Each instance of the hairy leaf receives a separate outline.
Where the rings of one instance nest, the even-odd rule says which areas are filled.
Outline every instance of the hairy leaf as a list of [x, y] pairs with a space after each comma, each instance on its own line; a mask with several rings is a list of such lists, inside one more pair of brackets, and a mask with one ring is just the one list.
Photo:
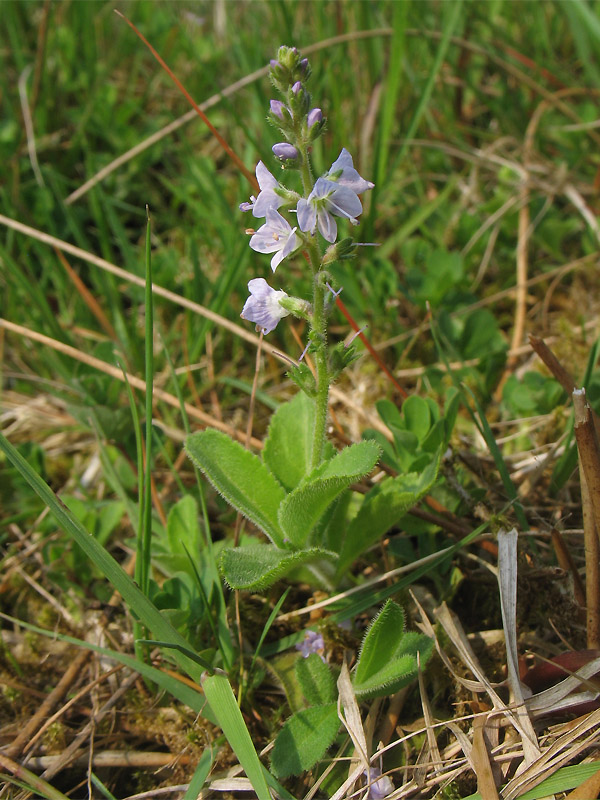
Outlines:
[[357, 514], [348, 527], [341, 551], [337, 572], [338, 576], [342, 575], [358, 556], [376, 542], [413, 506], [425, 495], [429, 492], [437, 477], [441, 455], [441, 451], [420, 474], [415, 473], [386, 479], [369, 493]]
[[379, 458], [380, 450], [376, 443], [371, 441], [363, 441], [346, 448], [318, 467], [302, 481], [300, 485], [285, 498], [280, 507], [278, 517], [281, 527], [292, 544], [297, 547], [304, 547], [313, 528], [333, 500], [351, 484], [371, 471]]
[[333, 702], [322, 706], [315, 706], [298, 712], [288, 719], [276, 738], [271, 757], [272, 769], [278, 778], [296, 775], [311, 768], [324, 755], [336, 736], [340, 723], [337, 713], [337, 704]]
[[220, 567], [225, 579], [231, 588], [258, 591], [262, 591], [295, 568], [309, 562], [326, 558], [335, 559], [335, 554], [316, 548], [300, 551], [285, 550], [266, 544], [258, 544], [249, 546], [224, 549], [220, 559]]
[[306, 658], [299, 658], [296, 662], [295, 670], [297, 678], [305, 698], [310, 705], [324, 705], [335, 701], [336, 695], [335, 680], [329, 668], [317, 653], [313, 653]]
[[187, 436], [185, 447], [188, 454], [210, 481], [220, 494], [236, 509], [267, 534], [274, 544], [283, 546], [283, 535], [277, 517], [277, 510], [286, 494], [281, 486], [258, 457], [248, 451], [224, 433], [210, 429]]
[[314, 425], [314, 402], [303, 392], [298, 392], [292, 400], [280, 406], [271, 419], [263, 453], [263, 460], [272, 473], [287, 490], [293, 490], [310, 470]]
[[366, 633], [362, 646], [353, 681], [353, 685], [357, 698], [361, 699], [392, 694], [411, 681], [416, 675], [418, 666], [417, 653], [422, 667], [428, 659], [433, 649], [433, 641], [423, 634], [404, 632], [405, 615], [401, 607], [389, 599]]

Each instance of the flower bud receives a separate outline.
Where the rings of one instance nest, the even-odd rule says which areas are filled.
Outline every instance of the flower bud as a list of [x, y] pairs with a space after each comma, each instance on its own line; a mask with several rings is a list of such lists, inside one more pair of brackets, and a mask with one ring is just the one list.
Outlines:
[[278, 117], [279, 119], [283, 120], [284, 116], [283, 109], [285, 108], [285, 104], [281, 100], [276, 100], [270, 99], [270, 109], [271, 113]]
[[307, 118], [307, 126], [310, 130], [315, 124], [322, 122], [323, 118], [322, 112], [320, 108], [316, 107], [311, 109], [308, 113]]
[[272, 148], [272, 151], [276, 157], [283, 161], [296, 160], [299, 158], [299, 152], [291, 143], [284, 142], [275, 144]]
[[282, 64], [281, 66], [280, 62], [275, 59], [271, 59], [270, 61], [270, 65], [271, 69], [274, 69], [281, 68]]
[[296, 95], [301, 91], [303, 87], [301, 82], [300, 81], [296, 81], [293, 85], [291, 91]]

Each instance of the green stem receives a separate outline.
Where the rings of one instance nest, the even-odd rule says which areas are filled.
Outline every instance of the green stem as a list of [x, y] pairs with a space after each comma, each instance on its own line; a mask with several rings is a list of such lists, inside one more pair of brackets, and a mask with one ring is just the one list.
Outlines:
[[315, 399], [315, 424], [313, 440], [312, 462], [311, 467], [315, 468], [321, 463], [323, 456], [323, 448], [325, 443], [328, 407], [329, 387], [328, 361], [327, 354], [327, 328], [324, 308], [325, 294], [324, 288], [316, 275], [314, 282], [313, 321], [313, 331], [318, 334], [318, 349], [315, 355], [315, 359], [317, 378], [317, 391]]
[[[322, 462], [326, 434], [330, 377], [328, 369], [327, 344], [327, 320], [325, 310], [325, 289], [319, 278], [319, 274], [321, 266], [321, 254], [316, 236], [312, 235], [308, 244], [309, 259], [313, 275], [313, 309], [311, 329], [317, 349], [315, 355], [317, 390], [315, 400], [315, 425], [314, 429], [311, 468], [315, 468]], [[301, 175], [305, 197], [310, 194], [313, 184], [313, 179], [307, 145], [302, 143], [299, 147], [301, 154]]]

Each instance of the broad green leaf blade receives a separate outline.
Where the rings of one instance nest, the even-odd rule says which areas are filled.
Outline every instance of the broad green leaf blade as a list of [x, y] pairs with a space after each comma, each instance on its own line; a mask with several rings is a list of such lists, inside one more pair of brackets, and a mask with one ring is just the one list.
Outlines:
[[[135, 583], [105, 549], [85, 530], [74, 516], [49, 487], [33, 470], [25, 460], [4, 436], [0, 433], [0, 447], [43, 502], [47, 505], [62, 529], [72, 537], [121, 595], [125, 603], [139, 618], [155, 638], [170, 642], [184, 649], [193, 649], [184, 637], [168, 622], [154, 605], [141, 591]], [[174, 651], [173, 656], [180, 668], [196, 681], [200, 679], [202, 668], [179, 651]]]
[[358, 699], [392, 694], [412, 680], [416, 675], [418, 666], [417, 652], [420, 656], [421, 667], [428, 660], [433, 648], [432, 640], [421, 634], [403, 632], [405, 617], [403, 609], [392, 601], [388, 601], [373, 622], [364, 638], [353, 681], [353, 686]]
[[376, 464], [380, 454], [379, 446], [374, 441], [363, 441], [346, 448], [318, 467], [292, 492], [281, 503], [278, 516], [280, 524], [287, 538], [296, 547], [304, 547], [313, 528], [333, 500], [355, 481], [369, 473]]
[[309, 705], [324, 705], [336, 701], [336, 686], [334, 678], [329, 668], [317, 653], [312, 653], [306, 658], [302, 657], [297, 659], [295, 667], [296, 677], [301, 688], [304, 696]]
[[263, 768], [258, 756], [229, 682], [224, 674], [217, 674], [203, 678], [202, 687], [210, 707], [227, 739], [252, 785], [257, 796], [258, 800], [272, 800], [263, 772]]
[[337, 714], [337, 704], [335, 702], [322, 706], [315, 706], [298, 712], [289, 718], [276, 738], [271, 757], [272, 768], [278, 778], [296, 775], [311, 768], [325, 753], [334, 740], [340, 725], [340, 721]]
[[299, 551], [282, 550], [272, 545], [262, 544], [252, 545], [225, 549], [221, 556], [220, 565], [224, 578], [232, 589], [244, 589], [256, 591], [262, 591], [295, 568], [307, 563], [324, 559], [335, 559], [336, 555], [328, 551], [316, 548]]
[[170, 509], [167, 520], [167, 538], [171, 554], [187, 555], [196, 556], [202, 544], [197, 503], [191, 495], [185, 495]]
[[408, 397], [404, 402], [402, 406], [402, 413], [404, 417], [406, 429], [415, 434], [420, 442], [424, 439], [428, 432], [432, 423], [430, 409], [427, 400], [415, 394]]
[[236, 509], [267, 534], [274, 544], [283, 546], [283, 535], [277, 517], [278, 508], [285, 496], [284, 490], [258, 457], [248, 451], [224, 433], [210, 429], [187, 436], [185, 447], [188, 454], [192, 460], [202, 471], [221, 495]]
[[358, 513], [349, 525], [341, 550], [337, 571], [338, 576], [342, 575], [358, 556], [376, 542], [411, 508], [429, 492], [437, 477], [441, 456], [441, 450], [421, 474], [415, 473], [386, 479], [367, 495]]
[[272, 473], [288, 491], [295, 488], [310, 470], [314, 427], [314, 402], [304, 392], [299, 391], [292, 400], [281, 405], [271, 418], [262, 456], [264, 462]]

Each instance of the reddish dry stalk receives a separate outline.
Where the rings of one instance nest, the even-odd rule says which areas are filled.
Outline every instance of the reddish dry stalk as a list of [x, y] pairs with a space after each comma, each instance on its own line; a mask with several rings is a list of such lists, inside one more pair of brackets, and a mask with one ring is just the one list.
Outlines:
[[587, 648], [594, 649], [600, 648], [600, 547], [597, 531], [600, 531], [600, 454], [596, 432], [585, 396], [585, 389], [575, 389], [572, 394], [575, 414], [575, 432], [579, 453], [581, 490], [584, 531], [586, 572]]
[[[553, 352], [543, 339], [530, 335], [529, 340], [531, 346], [549, 370], [555, 379], [559, 382], [566, 393], [571, 395], [576, 387], [574, 380], [568, 371], [557, 358]], [[600, 435], [600, 419], [594, 410], [590, 409], [591, 416], [594, 424], [597, 436]]]
[[553, 547], [560, 567], [567, 572], [571, 574], [573, 581], [573, 586], [575, 601], [582, 608], [586, 607], [585, 589], [582, 581], [570, 551], [561, 533], [555, 527], [551, 532], [551, 538]]

